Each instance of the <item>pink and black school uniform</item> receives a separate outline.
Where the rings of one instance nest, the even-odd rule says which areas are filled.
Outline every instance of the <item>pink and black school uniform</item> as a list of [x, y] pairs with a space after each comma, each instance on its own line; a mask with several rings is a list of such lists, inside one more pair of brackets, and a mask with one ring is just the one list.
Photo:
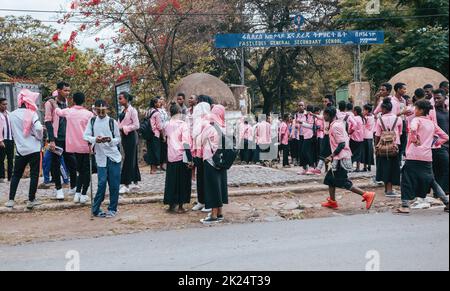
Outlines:
[[272, 140], [272, 131], [271, 124], [264, 120], [263, 121], [257, 124], [255, 131], [256, 153], [257, 158], [257, 162], [260, 162], [264, 156], [260, 154], [270, 152]]
[[324, 121], [322, 118], [318, 117], [319, 118], [315, 118], [315, 126], [316, 130], [317, 142], [315, 151], [316, 151], [315, 159], [315, 163], [318, 163], [320, 159], [321, 149], [323, 141], [325, 135], [324, 130]]
[[[402, 171], [402, 180], [401, 184], [402, 200], [404, 206], [408, 207], [408, 202], [417, 198], [426, 198], [432, 187], [435, 180], [433, 172], [432, 162], [433, 160], [432, 148], [434, 144], [438, 146], [447, 142], [449, 138], [447, 134], [436, 124], [427, 117], [416, 117], [411, 121], [409, 137], [406, 152], [406, 161]], [[419, 145], [415, 144], [419, 140]]]
[[305, 163], [302, 160], [303, 156], [302, 152], [303, 148], [304, 138], [304, 129], [302, 125], [302, 123], [306, 122], [306, 114], [302, 113], [297, 113], [294, 120], [294, 124], [297, 129], [297, 137], [298, 141], [297, 150], [297, 155], [299, 166], [301, 166]]
[[[447, 194], [449, 193], [449, 143], [447, 142], [441, 145], [437, 145], [435, 144], [432, 150], [433, 154], [433, 169], [435, 176], [436, 181]], [[449, 110], [445, 107], [443, 108], [435, 108], [436, 120], [437, 124], [448, 136], [449, 132]]]
[[353, 116], [352, 119], [353, 117], [354, 122], [351, 128], [350, 135], [350, 146], [352, 153], [352, 161], [354, 162], [358, 162], [362, 163], [363, 161], [363, 152], [364, 140], [365, 126], [365, 122], [361, 116]]
[[126, 186], [131, 184], [136, 183], [141, 181], [141, 176], [138, 163], [138, 148], [139, 138], [138, 131], [140, 127], [139, 118], [137, 110], [130, 105], [119, 115], [119, 128], [121, 131], [121, 136], [122, 144], [124, 155], [124, 160], [122, 164], [121, 180], [121, 184]]
[[374, 115], [370, 114], [370, 115], [366, 116], [366, 122], [364, 125], [364, 141], [363, 148], [362, 163], [364, 163], [366, 167], [367, 165], [370, 172], [371, 169], [371, 165], [375, 165], [374, 154], [374, 141], [373, 143], [374, 136], [374, 132], [376, 123]]
[[156, 108], [152, 108], [149, 113], [148, 118], [149, 116], [151, 128], [153, 133], [151, 139], [147, 141], [147, 163], [152, 166], [159, 166], [161, 163], [161, 138], [163, 127], [162, 123], [161, 114]]
[[249, 164], [252, 159], [251, 142], [252, 144], [253, 138], [253, 129], [251, 125], [246, 121], [242, 121], [240, 125], [239, 124], [239, 129], [240, 151], [240, 155], [241, 161], [246, 163]]
[[[205, 198], [205, 208], [210, 209], [221, 208], [224, 204], [228, 204], [228, 185], [227, 170], [217, 168], [213, 161], [213, 157], [221, 144], [222, 136], [225, 132], [225, 108], [221, 105], [215, 105], [211, 111], [210, 120], [211, 124], [205, 127], [202, 133], [202, 146], [204, 165], [204, 176]], [[218, 132], [217, 128], [218, 126], [221, 132]]]
[[280, 126], [279, 131], [279, 138], [281, 146], [283, 153], [283, 166], [289, 166], [289, 128], [288, 124], [284, 121], [283, 121]]
[[313, 167], [315, 163], [314, 160], [315, 159], [314, 154], [314, 132], [313, 128], [315, 122], [313, 114], [306, 114], [303, 119], [301, 119], [303, 123], [300, 125], [301, 133], [301, 140], [300, 142], [302, 146], [301, 151], [300, 166], [304, 168], [304, 169], [308, 169], [309, 167]]
[[290, 135], [289, 146], [292, 159], [292, 161], [295, 165], [299, 164], [299, 152], [298, 147], [299, 149], [299, 130], [296, 125], [294, 120], [293, 120], [290, 125]]
[[167, 137], [168, 153], [168, 159], [167, 172], [165, 184], [164, 204], [172, 206], [178, 205], [189, 204], [191, 200], [192, 182], [192, 171], [187, 164], [193, 161], [192, 152], [191, 154], [192, 141], [188, 124], [184, 121], [173, 117], [166, 126], [165, 131]]
[[[385, 184], [390, 183], [395, 186], [400, 186], [400, 168], [401, 158], [399, 154], [398, 156], [389, 158], [385, 157], [376, 157], [377, 172], [376, 173], [376, 181], [380, 182], [384, 182]], [[400, 139], [403, 128], [402, 120], [392, 112], [379, 117], [376, 123], [375, 130], [375, 136], [381, 137], [383, 130], [392, 130], [396, 133], [396, 143], [400, 149], [401, 142]], [[386, 129], [384, 129], [381, 123], [381, 119], [384, 123]]]
[[341, 120], [336, 120], [331, 123], [329, 131], [330, 147], [332, 152], [338, 154], [333, 158], [332, 168], [328, 172], [324, 180], [324, 184], [335, 188], [340, 188], [344, 189], [349, 190], [353, 187], [353, 183], [349, 180], [348, 175], [348, 171], [352, 170], [352, 160], [351, 162], [352, 154], [349, 144], [350, 143], [350, 139], [347, 132], [345, 127], [345, 123]]

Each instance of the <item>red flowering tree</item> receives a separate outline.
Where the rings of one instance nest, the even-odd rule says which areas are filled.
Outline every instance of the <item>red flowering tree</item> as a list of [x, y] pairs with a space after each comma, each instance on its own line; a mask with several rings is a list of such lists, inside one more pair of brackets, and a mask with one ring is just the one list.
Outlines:
[[71, 5], [72, 10], [61, 19], [62, 23], [75, 20], [82, 21], [79, 29], [74, 31], [64, 47], [68, 49], [74, 46], [78, 33], [86, 33], [97, 36], [101, 31], [114, 31], [108, 39], [95, 38], [100, 50], [105, 50], [105, 55], [112, 58], [119, 74], [119, 80], [130, 79], [136, 82], [140, 79], [156, 77], [164, 94], [169, 97], [171, 84], [180, 77], [190, 72], [195, 66], [199, 58], [208, 57], [211, 53], [213, 37], [221, 16], [211, 17], [212, 12], [220, 14], [229, 9], [230, 2], [223, 0], [163, 0], [147, 1], [125, 0], [75, 0]]

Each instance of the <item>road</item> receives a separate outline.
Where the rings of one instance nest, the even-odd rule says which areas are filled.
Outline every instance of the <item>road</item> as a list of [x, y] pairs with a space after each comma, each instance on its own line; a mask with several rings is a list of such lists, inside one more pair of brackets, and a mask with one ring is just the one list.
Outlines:
[[[80, 240], [42, 243], [18, 246], [0, 246], [0, 270], [65, 270], [66, 266], [74, 266], [77, 256], [73, 257], [71, 250], [79, 252], [80, 270], [161, 270], [194, 271], [229, 270], [235, 271], [250, 270], [365, 270], [366, 266], [382, 270], [449, 270], [449, 216], [439, 210], [416, 212], [410, 216], [397, 216], [390, 213], [346, 216], [310, 220], [238, 225], [229, 225], [163, 232], [154, 232]], [[66, 253], [70, 258], [66, 260]]]

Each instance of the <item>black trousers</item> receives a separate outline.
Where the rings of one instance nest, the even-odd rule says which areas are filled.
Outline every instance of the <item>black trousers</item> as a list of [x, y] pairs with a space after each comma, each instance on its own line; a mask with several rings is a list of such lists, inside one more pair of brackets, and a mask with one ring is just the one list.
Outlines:
[[15, 160], [15, 164], [12, 178], [10, 188], [9, 200], [14, 200], [16, 195], [19, 183], [22, 177], [26, 167], [29, 163], [30, 167], [30, 180], [29, 197], [29, 201], [34, 201], [36, 195], [38, 184], [39, 179], [40, 159], [41, 159], [40, 152], [35, 153], [24, 156], [16, 155]]
[[[66, 166], [69, 172], [70, 180], [70, 185], [71, 189], [76, 188], [77, 186], [77, 169], [76, 160], [74, 155], [66, 152], [65, 141], [56, 141], [56, 146], [60, 147], [64, 149], [63, 155]], [[53, 153], [52, 154], [52, 165], [51, 169], [52, 177], [55, 182], [55, 188], [58, 190], [62, 189], [61, 178], [60, 161], [61, 157]]]
[[281, 146], [283, 153], [283, 166], [289, 166], [289, 154], [290, 148], [289, 150], [289, 145], [284, 145], [283, 143]]
[[128, 186], [132, 183], [136, 183], [141, 181], [141, 177], [138, 164], [138, 135], [135, 130], [127, 135], [122, 134], [122, 143], [124, 154], [124, 158], [122, 166], [121, 179], [121, 184]]
[[7, 173], [8, 181], [11, 181], [12, 177], [14, 161], [14, 141], [10, 140], [4, 140], [5, 148], [0, 148], [0, 179], [4, 179], [6, 178], [5, 173], [5, 158], [7, 158]]
[[443, 147], [439, 149], [432, 149], [433, 155], [433, 168], [434, 176], [436, 181], [441, 187], [445, 193], [449, 193], [449, 153], [447, 148]]
[[248, 165], [250, 162], [252, 157], [251, 156], [251, 151], [249, 148], [249, 140], [245, 139], [244, 139], [242, 146], [241, 144], [240, 157], [242, 162], [246, 162]]
[[91, 180], [90, 171], [90, 167], [89, 154], [81, 154], [77, 153], [75, 154], [78, 176], [77, 178], [76, 193], [81, 193], [82, 195], [86, 195], [89, 187], [90, 185], [90, 178]]

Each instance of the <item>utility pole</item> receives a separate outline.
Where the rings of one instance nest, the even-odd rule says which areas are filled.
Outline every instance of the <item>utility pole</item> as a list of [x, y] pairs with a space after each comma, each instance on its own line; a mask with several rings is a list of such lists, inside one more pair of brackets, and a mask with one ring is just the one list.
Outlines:
[[362, 78], [362, 74], [361, 55], [361, 47], [359, 44], [355, 49], [354, 68], [354, 81], [357, 82], [361, 82]]

